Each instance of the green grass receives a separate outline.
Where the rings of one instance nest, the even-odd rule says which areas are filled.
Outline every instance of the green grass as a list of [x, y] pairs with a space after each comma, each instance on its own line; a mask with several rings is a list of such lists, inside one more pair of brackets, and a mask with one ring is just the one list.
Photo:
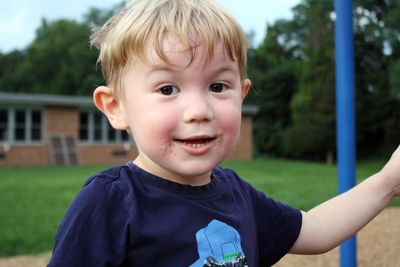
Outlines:
[[[0, 167], [0, 256], [9, 256], [23, 254], [33, 254], [50, 250], [52, 247], [55, 233], [64, 214], [74, 197], [88, 177], [92, 174], [108, 166], [76, 166], [72, 167], [30, 167], [16, 168]], [[232, 161], [226, 162], [222, 165], [236, 170], [243, 178], [268, 195], [281, 201], [306, 210], [336, 194], [336, 167], [324, 165], [325, 164], [273, 159], [258, 159], [250, 161]], [[359, 181], [377, 171], [382, 166], [384, 162], [371, 161], [359, 163], [357, 171]], [[391, 205], [400, 205], [400, 201], [394, 201]]]
[[[301, 209], [307, 210], [333, 197], [337, 194], [337, 171], [336, 166], [312, 162], [295, 161], [275, 159], [266, 159], [261, 158], [250, 161], [235, 161], [225, 162], [222, 166], [234, 169], [244, 179], [269, 196], [280, 201]], [[380, 170], [384, 163], [383, 161], [365, 161], [357, 164], [357, 183]], [[398, 199], [391, 202], [390, 206], [400, 206], [400, 200]]]
[[99, 170], [100, 166], [76, 167], [36, 167], [10, 168], [0, 167], [0, 256], [8, 256], [22, 254], [31, 254], [49, 250], [53, 244], [54, 235], [59, 223], [70, 203], [89, 175]]

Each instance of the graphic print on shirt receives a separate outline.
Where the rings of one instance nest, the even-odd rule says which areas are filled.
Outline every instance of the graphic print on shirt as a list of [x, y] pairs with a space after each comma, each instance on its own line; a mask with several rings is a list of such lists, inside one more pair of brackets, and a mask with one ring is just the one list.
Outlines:
[[218, 220], [212, 220], [207, 226], [201, 229], [196, 233], [196, 237], [198, 249], [199, 259], [189, 267], [210, 267], [214, 266], [221, 267], [227, 266], [242, 267], [248, 267], [247, 262], [241, 247], [241, 241], [239, 233], [232, 227]]

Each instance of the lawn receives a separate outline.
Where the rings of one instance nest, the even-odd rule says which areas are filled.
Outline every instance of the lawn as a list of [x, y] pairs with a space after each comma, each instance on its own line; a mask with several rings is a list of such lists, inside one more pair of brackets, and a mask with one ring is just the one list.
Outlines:
[[[108, 166], [95, 166], [49, 167], [32, 167], [16, 168], [0, 167], [0, 257], [24, 254], [33, 254], [50, 250], [53, 244], [54, 235], [62, 217], [72, 200], [85, 181], [92, 174]], [[257, 159], [250, 161], [231, 161], [223, 163], [224, 167], [235, 169], [243, 178], [268, 195], [272, 197], [302, 209], [307, 209], [335, 195], [336, 191], [336, 170], [334, 166], [328, 166], [324, 164], [274, 159]], [[365, 177], [379, 170], [383, 163], [374, 161], [359, 163], [357, 171], [359, 177]], [[400, 205], [400, 201], [396, 201], [391, 205]]]
[[73, 198], [89, 175], [103, 167], [101, 166], [91, 166], [79, 167], [76, 166], [72, 167], [26, 167], [10, 168], [0, 167], [0, 256], [8, 256], [22, 254], [30, 254], [49, 250], [52, 245], [55, 232], [62, 217]]

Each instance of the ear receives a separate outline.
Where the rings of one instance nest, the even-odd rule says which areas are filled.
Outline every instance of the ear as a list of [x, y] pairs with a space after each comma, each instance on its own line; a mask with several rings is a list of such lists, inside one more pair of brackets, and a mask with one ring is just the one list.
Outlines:
[[249, 79], [245, 79], [243, 82], [242, 95], [242, 102], [248, 94], [251, 88], [251, 84], [252, 84], [250, 80]]
[[98, 86], [95, 90], [93, 94], [93, 100], [96, 106], [101, 112], [105, 114], [113, 128], [120, 130], [124, 130], [128, 129], [128, 125], [125, 119], [124, 114], [122, 110], [122, 107], [112, 92], [111, 88], [103, 86]]

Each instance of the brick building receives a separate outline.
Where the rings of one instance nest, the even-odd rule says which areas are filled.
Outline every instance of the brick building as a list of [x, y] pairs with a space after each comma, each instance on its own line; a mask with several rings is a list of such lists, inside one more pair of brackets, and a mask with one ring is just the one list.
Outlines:
[[[120, 163], [133, 159], [137, 152], [133, 139], [124, 131], [116, 131], [109, 124], [105, 116], [98, 112], [90, 97], [7, 93], [0, 93], [0, 166], [37, 165], [57, 165], [110, 163]], [[257, 112], [257, 108], [253, 106], [244, 106], [242, 112], [242, 124], [240, 140], [230, 157], [232, 159], [252, 159], [252, 116]]]

